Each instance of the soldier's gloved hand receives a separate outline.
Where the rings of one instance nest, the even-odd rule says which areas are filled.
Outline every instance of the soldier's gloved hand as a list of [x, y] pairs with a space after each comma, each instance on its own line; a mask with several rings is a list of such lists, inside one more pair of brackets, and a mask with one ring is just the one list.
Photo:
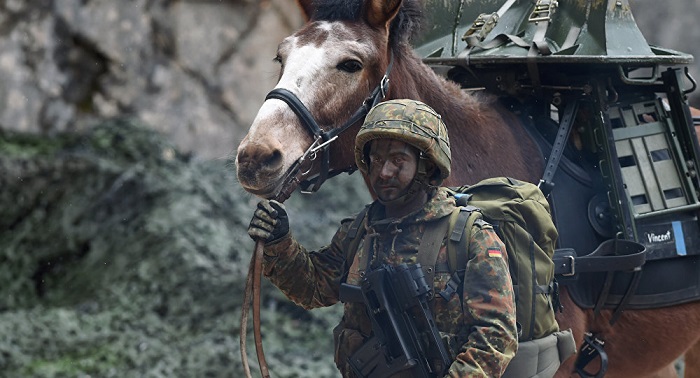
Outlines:
[[255, 240], [262, 240], [268, 243], [279, 239], [286, 235], [289, 231], [289, 220], [284, 205], [278, 201], [272, 200], [261, 200], [258, 204], [255, 212], [249, 226], [248, 232], [249, 236]]

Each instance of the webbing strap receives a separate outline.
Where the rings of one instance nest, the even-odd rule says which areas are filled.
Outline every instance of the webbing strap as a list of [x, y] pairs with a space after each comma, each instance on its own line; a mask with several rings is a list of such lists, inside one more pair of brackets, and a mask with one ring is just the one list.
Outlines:
[[[452, 272], [450, 279], [439, 294], [447, 301], [459, 291], [466, 266], [467, 254], [467, 247], [469, 235], [464, 235], [470, 216], [479, 209], [471, 205], [467, 206], [462, 206], [455, 209], [450, 217], [451, 230], [449, 239], [447, 242], [448, 266], [445, 272]], [[481, 220], [479, 219], [474, 222]]]
[[555, 253], [553, 259], [555, 263], [555, 275], [570, 276], [574, 276], [579, 273], [590, 272], [609, 272], [629, 270], [635, 270], [642, 266], [645, 262], [646, 256], [646, 249], [643, 245], [634, 241], [618, 239], [609, 239], [600, 244], [592, 253], [584, 256], [576, 256], [574, 249], [558, 249]]
[[[478, 208], [470, 205], [456, 208], [450, 216], [444, 217], [437, 221], [427, 223], [418, 250], [417, 262], [420, 263], [426, 278], [426, 282], [434, 282], [434, 272], [454, 272], [446, 287], [447, 291], [443, 290], [441, 294], [447, 300], [456, 292], [461, 282], [459, 269], [463, 271], [466, 264], [466, 247], [468, 240], [463, 238], [466, 227], [470, 217]], [[350, 267], [356, 254], [359, 243], [363, 238], [365, 232], [363, 224], [370, 206], [366, 206], [356, 217], [348, 230], [344, 245], [346, 256], [346, 270]], [[437, 264], [437, 258], [443, 238], [449, 233], [447, 244], [448, 264]], [[368, 268], [371, 250], [370, 241], [365, 240], [363, 257], [359, 263], [361, 274]], [[480, 219], [475, 219], [474, 223], [486, 222]], [[348, 277], [344, 276], [342, 280], [343, 283]], [[466, 246], [460, 249], [459, 245]]]
[[[478, 207], [467, 205], [456, 208], [450, 218], [450, 226], [452, 230], [447, 245], [448, 263], [448, 267], [436, 271], [445, 272], [452, 272], [450, 279], [439, 294], [447, 301], [460, 290], [465, 272], [466, 268], [468, 251], [468, 244], [472, 238], [468, 231], [466, 236], [465, 231], [471, 230], [474, 224], [482, 227], [489, 223], [481, 218]], [[470, 220], [475, 213], [477, 214], [470, 225]]]
[[633, 272], [632, 280], [629, 285], [625, 294], [609, 320], [609, 324], [612, 326], [619, 318], [622, 314], [634, 294], [635, 294], [641, 279], [642, 269], [640, 268]]
[[369, 209], [369, 205], [367, 205], [361, 210], [355, 218], [348, 231], [347, 236], [348, 238], [353, 239], [357, 237], [358, 231], [364, 220], [367, 213]]
[[538, 188], [540, 188], [545, 196], [549, 196], [554, 187], [553, 179], [566, 145], [576, 114], [578, 107], [578, 100], [576, 99], [571, 101], [567, 104], [563, 113], [555, 140], [552, 146], [552, 148], [543, 176], [538, 184]]
[[535, 34], [532, 39], [532, 44], [529, 56], [530, 55], [535, 55], [538, 53], [545, 56], [547, 55], [551, 55], [551, 51], [545, 39], [546, 33], [553, 14], [558, 4], [555, 0], [538, 0], [535, 4], [532, 12], [529, 18], [529, 22], [534, 22], [537, 26]]
[[356, 254], [359, 243], [364, 235], [365, 231], [364, 226], [364, 221], [370, 206], [366, 205], [358, 214], [353, 221], [349, 229], [346, 237], [343, 241], [343, 252], [345, 252], [345, 271], [341, 279], [341, 284], [346, 282], [348, 273]]
[[[512, 37], [504, 34], [499, 35], [487, 45], [482, 45], [480, 44], [496, 25], [499, 19], [512, 7], [516, 0], [507, 0], [496, 12], [489, 14], [484, 13], [479, 15], [462, 38], [466, 42], [469, 47], [477, 46], [484, 49], [488, 49], [499, 46], [506, 43], [508, 40], [500, 37], [503, 36], [508, 37]], [[515, 36], [512, 36], [515, 43], [522, 47], [528, 48], [528, 44], [519, 37]], [[516, 39], [522, 41], [523, 45], [518, 44]], [[497, 39], [501, 40], [493, 43]], [[487, 46], [491, 44], [494, 46]]]
[[546, 32], [550, 21], [543, 21], [538, 24], [530, 49], [529, 54], [531, 56], [541, 55], [546, 56], [551, 55], [551, 51], [545, 39]]
[[450, 223], [450, 216], [446, 216], [436, 221], [427, 223], [420, 242], [417, 257], [417, 261], [421, 266], [424, 272], [426, 281], [431, 284], [434, 280], [435, 266], [442, 242], [449, 229]]
[[367, 213], [369, 209], [369, 205], [360, 211], [354, 220], [349, 229], [345, 240], [346, 242], [345, 248], [346, 256], [346, 262], [348, 262], [348, 268], [354, 257], [358, 245], [365, 231], [364, 228], [364, 222]]
[[[427, 223], [418, 248], [417, 263], [420, 263], [426, 278], [426, 282], [433, 282], [437, 258], [442, 242], [450, 227], [450, 217], [444, 217], [436, 221]], [[365, 232], [363, 224], [370, 206], [366, 206], [356, 217], [348, 230], [347, 236], [345, 240], [346, 264], [348, 270], [353, 260], [360, 241], [363, 237]], [[365, 240], [363, 257], [359, 263], [361, 275], [369, 267], [371, 250], [371, 240]]]
[[607, 298], [612, 285], [614, 275], [614, 271], [606, 271], [606, 277], [602, 288], [599, 294], [598, 300], [594, 308], [594, 317], [598, 316]]
[[451, 232], [450, 237], [450, 241], [455, 242], [459, 242], [463, 235], [468, 219], [472, 212], [476, 210], [476, 208], [472, 206], [473, 207], [460, 207], [456, 215], [454, 212], [451, 216], [456, 218], [453, 223], [454, 225]]
[[471, 47], [477, 47], [482, 49], [487, 50], [502, 46], [508, 43], [512, 43], [520, 47], [525, 48], [529, 48], [531, 45], [518, 35], [508, 34], [504, 33], [497, 35], [492, 39], [484, 43], [473, 40], [467, 40], [467, 44]]
[[363, 279], [365, 275], [370, 269], [370, 265], [372, 261], [373, 256], [370, 255], [374, 252], [372, 245], [372, 241], [370, 237], [366, 234], [364, 239], [363, 249], [363, 253], [360, 259], [359, 264], [359, 270], [360, 274]]
[[[464, 264], [460, 264], [458, 257], [461, 248], [457, 247], [460, 245], [466, 246], [468, 241], [468, 240], [461, 241], [464, 236], [463, 234], [470, 216], [477, 209], [472, 206], [468, 207], [461, 207], [455, 210], [451, 216], [450, 222], [453, 226], [450, 235], [447, 248], [449, 269], [455, 274], [461, 267], [463, 269], [462, 265], [466, 265], [466, 256], [464, 260]], [[461, 252], [466, 253], [466, 250]]]
[[[535, 23], [537, 24], [535, 33], [527, 55], [527, 68], [533, 86], [538, 92], [541, 88], [541, 83], [538, 65], [535, 58], [539, 56], [547, 56], [552, 54], [545, 38], [550, 19], [551, 14], [550, 14]], [[535, 6], [535, 10], [530, 17], [531, 21], [542, 5], [547, 6], [550, 2], [539, 0]]]
[[550, 295], [554, 290], [554, 283], [547, 285], [536, 285], [534, 289], [536, 294], [541, 294]]

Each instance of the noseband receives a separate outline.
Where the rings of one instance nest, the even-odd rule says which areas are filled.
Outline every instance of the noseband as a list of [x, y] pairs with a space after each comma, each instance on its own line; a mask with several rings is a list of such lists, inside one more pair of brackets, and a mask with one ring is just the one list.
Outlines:
[[[356, 170], [355, 166], [339, 170], [330, 170], [330, 144], [338, 138], [340, 134], [365, 117], [371, 108], [381, 101], [387, 94], [389, 86], [389, 75], [393, 65], [393, 52], [385, 73], [380, 82], [350, 118], [340, 126], [324, 132], [318, 124], [308, 109], [295, 94], [285, 88], [276, 88], [267, 94], [266, 99], [277, 99], [286, 103], [297, 116], [301, 122], [314, 137], [314, 141], [311, 145], [289, 170], [276, 197], [279, 200], [286, 200], [297, 185], [301, 186], [302, 192], [309, 193], [316, 192], [327, 179], [344, 172], [352, 172]], [[321, 159], [320, 173], [312, 178], [308, 178], [314, 162]], [[303, 164], [309, 164], [309, 168], [305, 171], [301, 171]]]

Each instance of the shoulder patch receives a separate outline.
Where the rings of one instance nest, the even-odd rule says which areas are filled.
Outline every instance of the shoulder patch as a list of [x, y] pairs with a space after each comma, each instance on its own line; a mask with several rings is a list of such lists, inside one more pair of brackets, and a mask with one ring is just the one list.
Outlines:
[[488, 256], [491, 257], [496, 257], [501, 258], [502, 256], [502, 252], [500, 248], [492, 247], [491, 247], [487, 249]]

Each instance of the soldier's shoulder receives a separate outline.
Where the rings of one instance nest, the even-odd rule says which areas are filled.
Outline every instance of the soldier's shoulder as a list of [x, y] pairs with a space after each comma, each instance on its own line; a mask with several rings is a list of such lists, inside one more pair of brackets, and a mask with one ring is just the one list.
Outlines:
[[486, 220], [481, 217], [480, 217], [474, 221], [473, 227], [475, 227], [479, 229], [493, 230], [493, 225]]

